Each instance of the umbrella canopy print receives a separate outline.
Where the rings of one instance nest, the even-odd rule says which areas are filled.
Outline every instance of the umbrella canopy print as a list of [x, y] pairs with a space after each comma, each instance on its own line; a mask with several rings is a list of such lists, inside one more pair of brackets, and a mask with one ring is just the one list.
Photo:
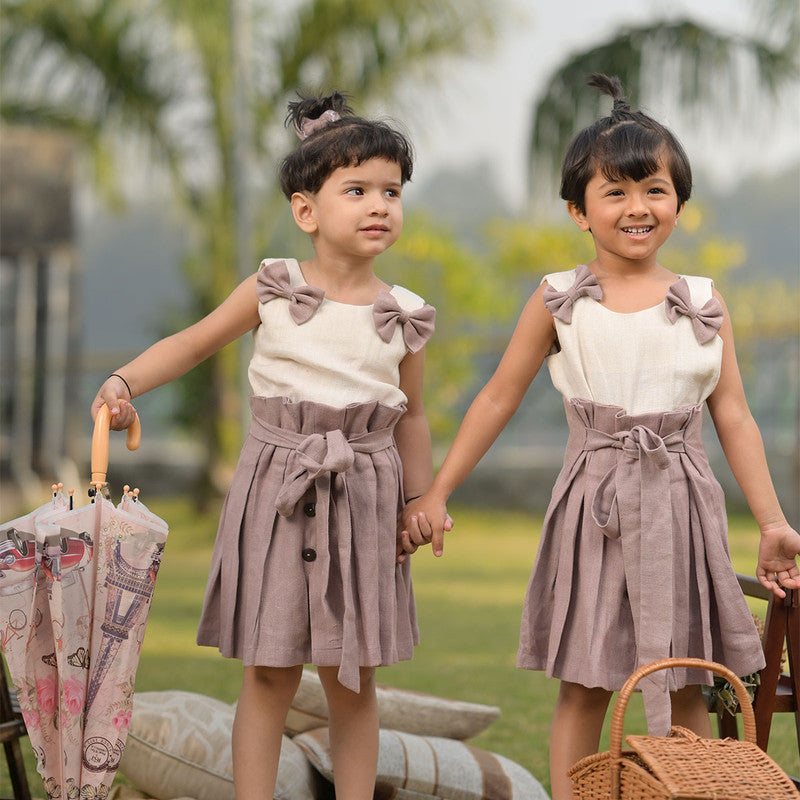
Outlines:
[[[167, 524], [138, 501], [138, 493], [125, 491], [117, 507], [107, 498], [106, 479], [110, 414], [104, 405], [97, 417], [92, 445], [92, 477], [91, 502], [75, 509], [58, 486], [51, 501], [30, 513], [0, 526], [0, 640], [49, 800], [106, 798], [119, 764], [128, 731], [132, 707], [135, 675], [161, 557], [168, 533]], [[128, 432], [128, 449], [138, 447], [140, 432], [138, 421]]]

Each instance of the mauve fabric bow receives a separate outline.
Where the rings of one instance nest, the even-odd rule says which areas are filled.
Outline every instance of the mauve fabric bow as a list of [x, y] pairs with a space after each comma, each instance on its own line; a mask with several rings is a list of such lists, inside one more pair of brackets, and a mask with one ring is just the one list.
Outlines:
[[289, 312], [294, 322], [299, 325], [309, 320], [318, 308], [324, 296], [324, 291], [320, 288], [307, 285], [292, 287], [286, 262], [281, 260], [267, 264], [263, 261], [257, 277], [257, 296], [260, 302], [265, 303], [279, 297], [290, 300]]
[[416, 310], [409, 312], [402, 309], [395, 298], [387, 290], [381, 290], [378, 295], [373, 307], [373, 317], [376, 329], [383, 341], [390, 342], [398, 322], [402, 325], [403, 339], [408, 350], [414, 354], [422, 347], [434, 332], [435, 309], [427, 304]]
[[580, 296], [588, 296], [598, 301], [602, 299], [602, 291], [595, 276], [586, 265], [580, 265], [576, 270], [575, 280], [572, 286], [565, 291], [558, 291], [549, 285], [544, 289], [543, 298], [546, 307], [553, 317], [567, 324], [571, 324], [573, 305]]
[[681, 315], [690, 317], [696, 338], [700, 344], [705, 344], [713, 339], [721, 327], [724, 317], [722, 305], [716, 297], [712, 297], [700, 309], [692, 303], [689, 285], [685, 278], [681, 278], [669, 287], [665, 300], [665, 311], [670, 322], [674, 324]]

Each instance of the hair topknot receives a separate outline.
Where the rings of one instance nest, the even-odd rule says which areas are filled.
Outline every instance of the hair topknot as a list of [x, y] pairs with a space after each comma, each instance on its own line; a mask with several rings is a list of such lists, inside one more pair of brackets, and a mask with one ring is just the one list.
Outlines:
[[602, 73], [594, 73], [589, 76], [586, 82], [588, 86], [598, 89], [599, 91], [612, 97], [614, 102], [611, 115], [612, 119], [620, 119], [626, 116], [630, 116], [631, 108], [625, 98], [625, 94], [623, 86], [620, 79], [616, 76], [608, 76]]
[[598, 169], [609, 180], [631, 179], [639, 181], [656, 172], [662, 163], [669, 170], [677, 195], [679, 208], [690, 198], [692, 186], [691, 168], [686, 154], [677, 138], [666, 127], [641, 111], [633, 111], [625, 98], [624, 89], [619, 77], [594, 72], [587, 80], [588, 85], [613, 98], [613, 108], [610, 114], [597, 120], [577, 133], [568, 147], [562, 163], [560, 196], [585, 213], [585, 192], [587, 184]]
[[354, 112], [347, 102], [346, 96], [334, 90], [329, 96], [319, 98], [300, 94], [298, 100], [289, 102], [285, 122], [287, 126], [291, 123], [296, 129], [300, 129], [304, 119], [314, 120], [319, 118], [327, 111], [333, 111], [341, 117], [351, 116]]
[[282, 191], [288, 200], [296, 192], [316, 193], [328, 177], [338, 168], [358, 165], [372, 158], [381, 158], [397, 163], [400, 168], [402, 184], [410, 181], [413, 169], [413, 152], [410, 142], [404, 134], [380, 120], [369, 120], [356, 115], [350, 107], [344, 94], [334, 91], [326, 97], [300, 96], [298, 100], [289, 103], [285, 124], [293, 126], [301, 139], [300, 143], [281, 163], [279, 178]]

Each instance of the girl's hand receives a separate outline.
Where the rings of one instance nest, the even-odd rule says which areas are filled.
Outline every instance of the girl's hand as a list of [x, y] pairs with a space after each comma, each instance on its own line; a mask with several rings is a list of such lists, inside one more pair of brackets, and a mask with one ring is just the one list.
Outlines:
[[[401, 513], [400, 524], [400, 537], [399, 546], [405, 554], [413, 553], [421, 546], [431, 543], [435, 557], [440, 557], [443, 553], [444, 532], [452, 530], [454, 523], [447, 511], [445, 502], [437, 499], [430, 492], [406, 505]], [[401, 552], [398, 556], [398, 561], [404, 560]]]
[[800, 535], [786, 523], [781, 524], [762, 530], [758, 554], [758, 563], [756, 575], [761, 584], [781, 598], [785, 597], [784, 588], [792, 589], [800, 588], [800, 570], [795, 559], [800, 553]]
[[136, 416], [136, 410], [130, 402], [127, 388], [122, 380], [114, 376], [110, 376], [100, 388], [91, 405], [91, 416], [94, 421], [99, 410], [104, 404], [108, 406], [111, 416], [110, 426], [112, 430], [124, 430], [132, 424]]

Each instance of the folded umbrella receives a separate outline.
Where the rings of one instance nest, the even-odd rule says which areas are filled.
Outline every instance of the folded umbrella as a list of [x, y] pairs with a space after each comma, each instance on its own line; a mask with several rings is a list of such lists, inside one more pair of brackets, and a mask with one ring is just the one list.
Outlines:
[[[59, 501], [57, 508], [44, 507], [16, 521], [15, 531], [33, 528], [35, 547], [32, 587], [18, 593], [24, 596], [29, 590], [37, 648], [32, 654], [30, 631], [24, 660], [4, 646], [18, 696], [24, 693], [35, 732], [31, 738], [48, 798], [102, 799], [107, 796], [122, 754], [130, 722], [135, 674], [156, 577], [168, 531], [166, 523], [127, 494], [116, 508], [107, 497], [106, 478], [110, 413], [105, 405], [97, 415], [92, 445], [92, 503], [75, 509]], [[128, 448], [138, 447], [139, 421], [128, 432]], [[19, 661], [25, 661], [22, 681], [19, 677]]]

